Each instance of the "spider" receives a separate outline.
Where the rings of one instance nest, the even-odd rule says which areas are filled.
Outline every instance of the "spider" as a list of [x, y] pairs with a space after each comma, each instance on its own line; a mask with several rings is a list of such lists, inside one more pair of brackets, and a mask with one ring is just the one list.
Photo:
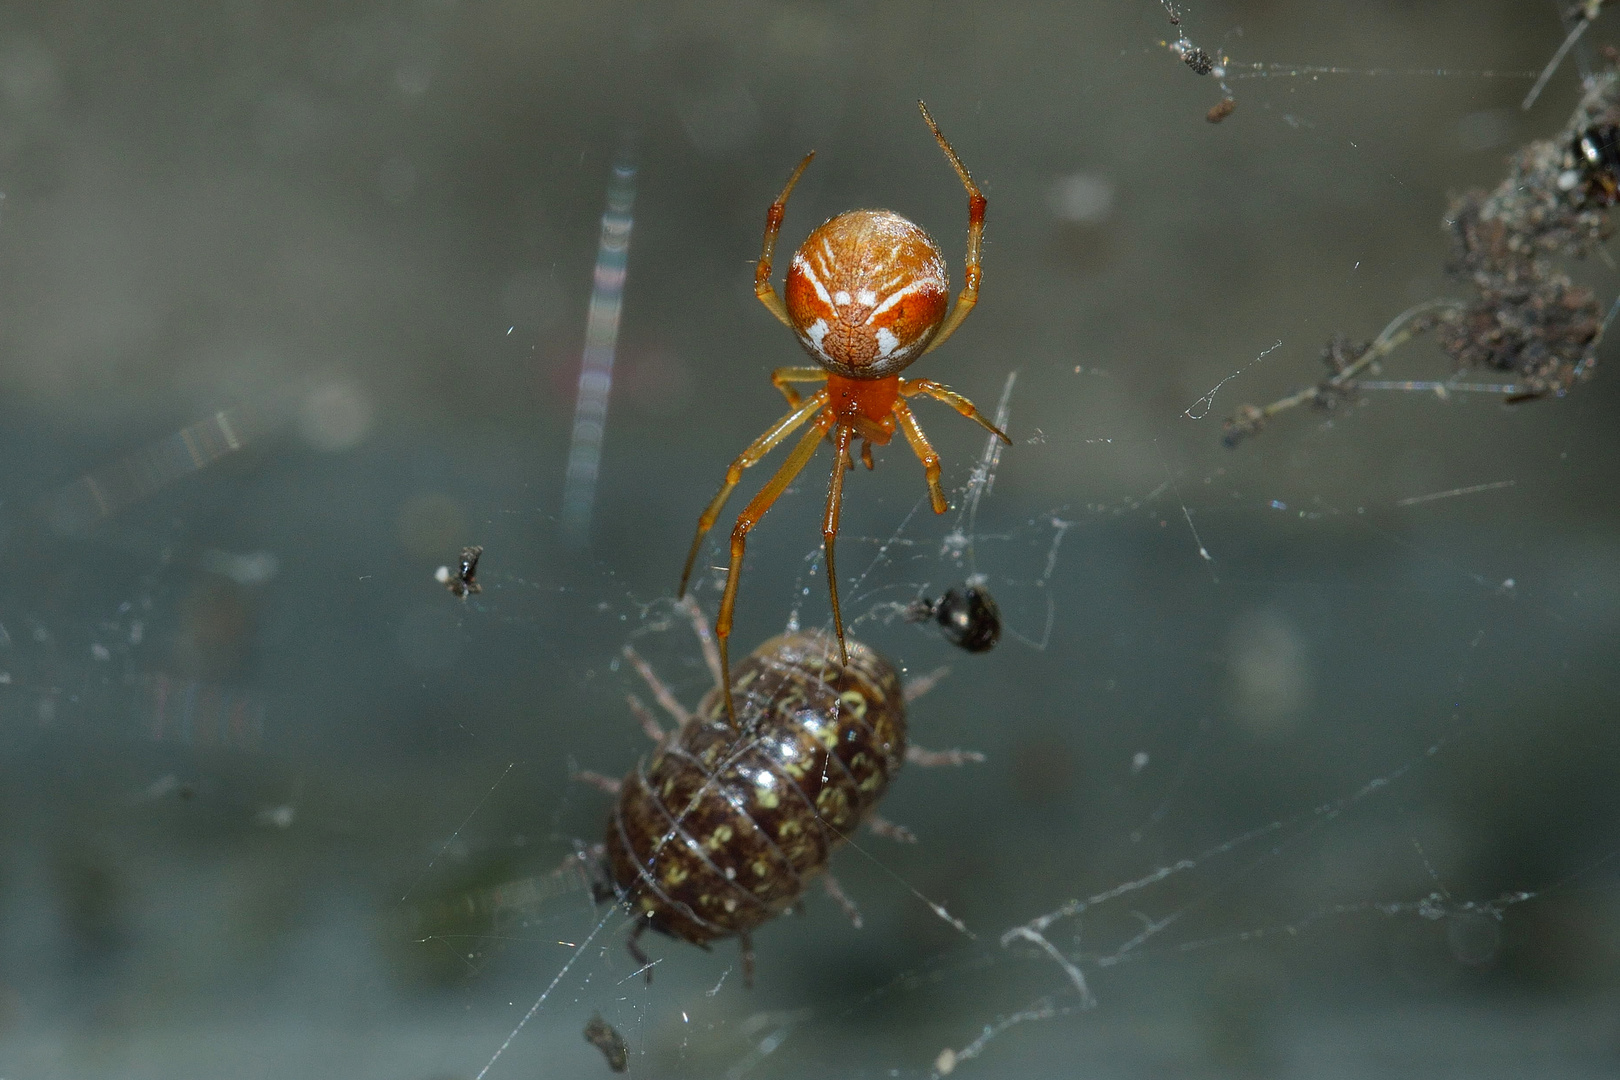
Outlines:
[[[806, 154], [767, 213], [761, 255], [756, 267], [756, 296], [792, 332], [819, 366], [775, 369], [771, 382], [786, 397], [790, 411], [751, 443], [730, 465], [721, 488], [701, 516], [676, 595], [683, 597], [701, 545], [743, 474], [806, 423], [810, 424], [775, 474], [741, 512], [731, 533], [728, 575], [716, 624], [728, 716], [735, 727], [727, 648], [748, 534], [812, 458], [823, 437], [834, 444], [835, 454], [822, 530], [832, 613], [841, 662], [848, 663], [834, 557], [845, 471], [854, 469], [852, 442], [861, 439], [860, 458], [869, 470], [874, 467], [870, 446], [887, 444], [898, 428], [922, 463], [934, 513], [943, 515], [949, 507], [940, 486], [940, 461], [905, 400], [924, 395], [945, 403], [1010, 445], [1010, 440], [965, 397], [930, 379], [900, 379], [901, 370], [948, 339], [975, 308], [980, 282], [980, 251], [987, 201], [921, 100], [921, 115], [966, 189], [969, 212], [963, 287], [950, 313], [948, 271], [941, 248], [921, 227], [891, 210], [854, 210], [835, 216], [810, 233], [792, 259], [780, 297], [771, 283], [772, 260], [788, 197], [815, 154]], [[805, 398], [791, 384], [822, 383], [826, 386]]]

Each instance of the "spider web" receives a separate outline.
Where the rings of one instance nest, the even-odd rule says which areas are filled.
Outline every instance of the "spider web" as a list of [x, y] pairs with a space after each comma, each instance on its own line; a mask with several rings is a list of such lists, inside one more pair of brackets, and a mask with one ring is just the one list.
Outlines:
[[[932, 522], [914, 505], [887, 535], [852, 535], [845, 544], [872, 551], [869, 565], [852, 573], [845, 601], [851, 636], [900, 633], [888, 650], [918, 672], [927, 658], [952, 662], [952, 675], [912, 710], [914, 738], [937, 741], [939, 731], [986, 733], [977, 663], [897, 620], [909, 600], [967, 576], [1012, 597], [1008, 651], [1038, 663], [1052, 648], [1054, 613], [1080, 601], [1051, 595], [1075, 536], [1147, 526], [1190, 591], [1221, 597], [1288, 592], [1298, 585], [1246, 560], [1220, 540], [1256, 512], [1323, 529], [1347, 520], [1387, 558], [1332, 590], [1403, 596], [1392, 580], [1408, 559], [1438, 576], [1422, 589], [1467, 604], [1478, 627], [1448, 648], [1445, 666], [1414, 681], [1408, 731], [1352, 754], [1352, 732], [1316, 731], [1307, 754], [1332, 749], [1354, 760], [1316, 777], [1332, 795], [1258, 802], [1250, 825], [1229, 832], [1200, 818], [1224, 785], [1216, 761], [1274, 751], [1296, 723], [1311, 666], [1290, 598], [1243, 612], [1231, 628], [1222, 687], [1184, 709], [1137, 686], [1128, 742], [1109, 737], [1084, 721], [1088, 743], [1114, 746], [1107, 795], [1081, 800], [1115, 824], [1087, 832], [1093, 851], [1064, 851], [1054, 862], [1100, 884], [1019, 922], [967, 914], [975, 893], [928, 864], [962, 864], [963, 833], [898, 854], [880, 838], [863, 837], [834, 861], [838, 874], [860, 881], [868, 926], [852, 932], [819, 896], [820, 916], [761, 931], [761, 985], [750, 992], [736, 984], [735, 959], [659, 941], [654, 983], [600, 936], [628, 925], [618, 911], [594, 909], [577, 951], [501, 1044], [490, 1074], [571, 977], [579, 1005], [593, 1001], [660, 1073], [741, 1076], [766, 1067], [813, 1075], [881, 1060], [888, 1075], [945, 1075], [997, 1050], [995, 1042], [1022, 1024], [1051, 1024], [1034, 1038], [1064, 1060], [1110, 1069], [1129, 1048], [1111, 1040], [1089, 1053], [1072, 1049], [1075, 1023], [1091, 1042], [1117, 1009], [1139, 1009], [1142, 992], [1190, 977], [1212, 979], [1222, 993], [1250, 996], [1218, 1008], [1273, 1008], [1290, 964], [1276, 953], [1325, 953], [1332, 968], [1365, 942], [1395, 942], [1424, 981], [1482, 978], [1499, 967], [1519, 907], [1584, 890], [1607, 875], [1616, 851], [1598, 851], [1529, 888], [1485, 872], [1473, 883], [1452, 825], [1431, 818], [1422, 805], [1449, 762], [1482, 738], [1480, 717], [1491, 713], [1487, 657], [1513, 647], [1491, 641], [1500, 619], [1516, 625], [1528, 595], [1515, 578], [1496, 578], [1396, 534], [1361, 508], [1292, 509], [1280, 498], [1238, 511], [1185, 502], [1180, 491], [1211, 486], [1165, 463], [1165, 480], [1121, 502], [1004, 511], [993, 496], [999, 471], [992, 443], [954, 491], [952, 516]], [[885, 936], [927, 940], [920, 959], [847, 998], [802, 988], [786, 1008], [756, 1007], [756, 997], [782, 997], [770, 966], [815, 964], [837, 948], [822, 936]], [[1033, 751], [1000, 744], [1005, 780], [987, 797], [960, 794], [983, 780], [969, 772], [947, 779], [974, 815], [928, 812], [926, 834], [998, 813], [1009, 794], [1053, 784], [1051, 759], [1063, 751], [1035, 734]], [[994, 987], [1008, 1004], [976, 1024], [918, 1023], [942, 1042], [930, 1052], [919, 1031], [910, 1054], [848, 1045], [856, 1018], [928, 1014], [953, 999], [969, 1014]], [[707, 685], [682, 620], [657, 600], [642, 607], [628, 641], [689, 674], [682, 687], [689, 702]], [[996, 882], [1066, 876], [1068, 870], [1018, 870], [1040, 850], [1003, 825], [1000, 850], [976, 853], [996, 869], [978, 872]], [[556, 920], [556, 875], [519, 885], [509, 913], [527, 934]], [[820, 599], [814, 548], [786, 600], [790, 628]], [[1038, 453], [1040, 439], [1019, 433], [1010, 372], [997, 413], [1023, 454]], [[1397, 500], [1394, 511], [1499, 489], [1483, 485]], [[907, 786], [940, 780], [909, 769], [884, 811]], [[1111, 453], [1140, 454], [1157, 448], [1104, 442]], [[533, 1038], [571, 1038], [569, 1027], [551, 1024]], [[1368, 859], [1391, 860], [1396, 868], [1366, 874]], [[817, 937], [807, 954], [782, 937]], [[1354, 704], [1331, 712], [1355, 728]], [[1032, 1052], [1027, 1042], [1012, 1053], [1023, 1070]], [[588, 948], [591, 973], [572, 968]], [[1320, 870], [1341, 859], [1362, 867]], [[1108, 876], [1135, 863], [1135, 876]], [[1120, 679], [1100, 683], [1117, 696]]]
[[[1142, 999], [1172, 986], [1212, 1000], [1200, 1008], [1218, 1054], [1261, 1063], [1287, 1052], [1288, 1038], [1261, 1031], [1261, 1014], [1305, 1039], [1313, 1021], [1279, 1006], [1289, 987], [1322, 1001], [1326, 971], [1356, 970], [1355, 952], [1387, 945], [1399, 978], [1429, 989], [1487, 977], [1511, 964], [1508, 935], [1526, 904], [1560, 903], [1612, 879], [1613, 837], [1532, 878], [1467, 854], [1471, 844], [1434, 804], [1480, 742], [1500, 737], [1504, 695], [1521, 702], [1566, 684], [1513, 685], [1500, 677], [1526, 619], [1542, 634], [1566, 617], [1544, 586], [1531, 596], [1522, 562], [1502, 574], [1500, 555], [1452, 532], [1414, 541], [1392, 514], [1515, 488], [1511, 477], [1407, 494], [1380, 506], [1336, 505], [1328, 489], [1301, 494], [1290, 484], [1251, 494], [1233, 465], [1200, 471], [1158, 438], [1088, 436], [1103, 453], [1157, 464], [1157, 482], [1111, 500], [1005, 506], [992, 498], [1002, 459], [993, 442], [956, 489], [952, 517], [931, 522], [919, 498], [886, 533], [845, 533], [842, 550], [871, 553], [843, 587], [850, 634], [879, 635], [912, 670], [926, 653], [953, 662], [952, 680], [915, 709], [914, 731], [964, 731], [1023, 721], [1028, 748], [1000, 743], [1011, 781], [975, 798], [971, 774], [950, 782], [972, 814], [931, 812], [951, 852], [894, 854], [870, 841], [856, 845], [877, 884], [909, 911], [877, 932], [927, 940], [923, 959], [842, 998], [806, 990], [786, 1007], [726, 1013], [716, 999], [739, 991], [723, 958], [718, 979], [662, 989], [664, 957], [654, 987], [617, 999], [616, 1023], [637, 1035], [654, 1071], [702, 1075], [949, 1074], [992, 1052], [1009, 1053], [1017, 1073], [1116, 1069], [1147, 1046], [1104, 1035], [1108, 1018], [1165, 1016]], [[896, 621], [911, 601], [965, 580], [988, 584], [1004, 602], [1014, 663], [1038, 663], [1082, 610], [1140, 610], [1135, 604], [1098, 602], [1110, 588], [1072, 565], [1076, 547], [1112, 534], [1139, 543], [1190, 613], [1206, 605], [1239, 609], [1227, 628], [1224, 663], [1205, 657], [1198, 690], [1180, 695], [1148, 685], [1134, 649], [1187, 662], [1199, 647], [1116, 629], [1114, 649], [1077, 650], [1102, 670], [1048, 726], [1019, 717], [1018, 693]], [[1390, 679], [1376, 655], [1399, 646], [1383, 623], [1417, 596], [1466, 614], [1437, 659]], [[1315, 792], [1235, 800], [1247, 810], [1206, 819], [1228, 784], [1268, 761], [1310, 761]], [[821, 601], [820, 550], [806, 550], [786, 602], [790, 629]], [[1288, 533], [1300, 565], [1280, 570], [1244, 540], [1267, 517]], [[1180, 414], [1189, 423], [1208, 416], [1221, 389], [1262, 362], [1282, 341], [1263, 348]], [[1044, 882], [1054, 903], [1015, 915], [978, 915], [1004, 899], [1038, 892]], [[1253, 65], [1252, 75], [1395, 74], [1385, 70]], [[895, 1050], [892, 1026], [869, 1044], [851, 1033], [874, 1016], [895, 1018], [911, 1049]], [[1062, 759], [1077, 727], [1108, 764], [1086, 768]], [[1003, 820], [993, 852], [964, 839], [964, 821]], [[1333, 633], [1313, 632], [1309, 620], [1352, 607], [1352, 598], [1370, 608]], [[1040, 456], [1047, 437], [1012, 425], [1015, 460]], [[1398, 698], [1407, 723], [1381, 730], [1365, 718]], [[1085, 775], [1098, 791], [1060, 799], [1065, 769]], [[1088, 821], [1078, 848], [1050, 818], [1076, 813]], [[1589, 666], [1591, 652], [1578, 633], [1555, 651]], [[1007, 423], [1018, 374], [1007, 375], [996, 420]], [[777, 959], [796, 966], [838, 947], [818, 937], [818, 950]], [[1515, 1031], [1544, 1022], [1534, 1010], [1505, 1015]], [[930, 919], [949, 895], [955, 937]], [[1115, 736], [1098, 733], [1100, 716], [1130, 718]], [[1031, 797], [1033, 815], [1007, 813], [1008, 798]], [[654, 609], [641, 630], [667, 631], [667, 613]], [[1354, 571], [1340, 562], [1345, 542], [1359, 546]], [[997, 1044], [1028, 1024], [1015, 1050]], [[963, 1014], [953, 1032], [940, 1014]]]
[[[648, 935], [652, 982], [623, 947], [627, 916], [590, 898], [584, 861], [610, 806], [578, 773], [621, 775], [648, 747], [624, 696], [651, 697], [622, 652], [631, 645], [689, 707], [711, 684], [699, 647], [668, 594], [687, 530], [727, 456], [769, 418], [761, 351], [780, 336], [686, 350], [737, 378], [700, 431], [651, 406], [680, 383], [680, 338], [650, 345], [637, 314], [659, 303], [640, 247], [629, 252], [616, 395], [604, 435], [591, 558], [547, 542], [562, 456], [480, 427], [498, 407], [461, 368], [430, 381], [436, 398], [477, 401], [477, 421], [402, 434], [353, 376], [305, 388], [252, 423], [205, 393], [192, 411], [64, 447], [49, 483], [7, 477], [0, 617], [0, 710], [20, 816], [8, 834], [0, 1076], [605, 1076], [608, 1065], [581, 1032], [599, 1014], [626, 1042], [630, 1074], [676, 1077], [1327, 1074], [1611, 1075], [1614, 1061], [1616, 583], [1609, 399], [1603, 372], [1561, 400], [1502, 410], [1502, 381], [1458, 384], [1434, 349], [1389, 358], [1353, 408], [1295, 416], [1233, 452], [1220, 445], [1219, 419], [1237, 402], [1295, 393], [1330, 334], [1372, 337], [1395, 312], [1446, 293], [1436, 220], [1449, 191], [1495, 185], [1513, 145], [1557, 132], [1607, 28], [1586, 30], [1528, 118], [1517, 103], [1564, 33], [1549, 6], [1543, 51], [1514, 76], [1480, 16], [1449, 9], [1411, 38], [1325, 47], [1350, 8], [1248, 9], [1143, 3], [1091, 11], [1119, 65], [1091, 55], [1094, 100], [1056, 104], [1063, 117], [1111, 115], [1116, 92], [1150, 97], [1145, 143], [1098, 124], [1077, 134], [1043, 119], [1038, 164], [998, 171], [994, 124], [952, 137], [991, 195], [985, 307], [930, 364], [1012, 432], [1004, 451], [943, 409], [923, 419], [945, 459], [952, 512], [934, 517], [903, 445], [850, 478], [840, 550], [848, 628], [917, 679], [950, 669], [909, 711], [916, 743], [983, 750], [983, 765], [903, 770], [881, 809], [917, 843], [858, 833], [831, 866], [863, 914], [858, 931], [822, 892], [757, 934], [757, 985], [745, 989], [733, 941], [707, 951]], [[829, 626], [818, 532], [823, 477], [813, 466], [753, 535], [740, 603], [736, 655], [787, 626]], [[973, 580], [995, 594], [1007, 629], [995, 652], [967, 656], [903, 614], [912, 601]], [[674, 95], [672, 122], [695, 148], [723, 157], [766, 100], [718, 75]], [[807, 218], [902, 188], [839, 189], [840, 156], [817, 107], [745, 183], [746, 202], [811, 140], [825, 153], [799, 193]], [[653, 138], [638, 159], [637, 246], [687, 211], [657, 186], [670, 166]], [[580, 250], [590, 249], [620, 120], [581, 171]], [[524, 302], [486, 338], [527, 366], [548, 322]], [[485, 545], [481, 594], [457, 600], [431, 579], [465, 542]], [[257, 121], [274, 152], [287, 155], [293, 118], [320, 105], [287, 93]], [[747, 283], [664, 318], [709, 323], [749, 305]], [[1475, 156], [1437, 173], [1400, 155], [1453, 136]], [[311, 46], [334, 80], [370, 62], [339, 39]], [[1342, 214], [1366, 225], [1371, 240], [1297, 231], [1297, 220]], [[1418, 241], [1390, 251], [1372, 219], [1412, 208]], [[770, 40], [814, 41], [821, 14], [785, 8]], [[403, 51], [397, 82], [434, 66], [418, 37], [378, 34]], [[1601, 254], [1572, 270], [1607, 302], [1620, 280]], [[388, 205], [432, 178], [389, 158]], [[5, 93], [25, 96], [38, 55], [18, 46]], [[724, 569], [699, 574], [695, 594], [712, 616]], [[943, 201], [929, 228], [956, 237], [961, 206]], [[1430, 117], [1409, 127], [1391, 99], [1421, 101]], [[687, 474], [660, 472], [677, 431]], [[1272, 65], [1305, 48], [1358, 54]], [[757, 207], [749, 203], [738, 244], [757, 244]], [[1204, 110], [1230, 96], [1236, 109], [1207, 128]], [[1099, 249], [1129, 288], [1110, 296]], [[986, 115], [1013, 114], [984, 86]], [[590, 260], [552, 275], [585, 281]], [[1220, 63], [1195, 76], [1194, 48]], [[1073, 48], [1077, 29], [1042, 30]]]

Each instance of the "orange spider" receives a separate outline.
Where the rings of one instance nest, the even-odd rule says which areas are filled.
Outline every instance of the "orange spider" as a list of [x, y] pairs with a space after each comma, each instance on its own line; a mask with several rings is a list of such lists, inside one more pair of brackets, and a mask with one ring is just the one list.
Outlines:
[[[773, 371], [772, 382], [788, 401], [791, 410], [744, 450], [729, 467], [722, 487], [701, 516], [677, 594], [683, 596], [702, 542], [743, 474], [807, 422], [811, 424], [776, 473], [740, 514], [731, 535], [728, 575], [716, 624], [728, 716], [735, 722], [727, 647], [748, 534], [806, 465], [824, 437], [835, 445], [835, 458], [822, 528], [832, 611], [842, 664], [847, 661], [834, 558], [845, 470], [853, 469], [852, 440], [860, 438], [862, 463], [872, 469], [871, 444], [886, 445], [898, 427], [922, 463], [934, 512], [941, 515], [949, 508], [940, 486], [940, 460], [904, 399], [921, 395], [941, 400], [1010, 444], [1008, 437], [985, 418], [967, 398], [930, 379], [900, 379], [901, 370], [948, 339], [975, 307], [980, 281], [980, 249], [987, 201], [921, 101], [921, 114], [968, 192], [969, 218], [963, 288], [950, 314], [948, 272], [942, 250], [920, 226], [889, 210], [856, 210], [836, 215], [811, 233], [794, 255], [784, 282], [785, 303], [770, 283], [773, 254], [790, 193], [815, 154], [805, 155], [768, 211], [761, 253], [756, 269], [756, 296], [790, 330], [820, 367], [785, 367]], [[789, 383], [820, 383], [827, 385], [805, 399]]]

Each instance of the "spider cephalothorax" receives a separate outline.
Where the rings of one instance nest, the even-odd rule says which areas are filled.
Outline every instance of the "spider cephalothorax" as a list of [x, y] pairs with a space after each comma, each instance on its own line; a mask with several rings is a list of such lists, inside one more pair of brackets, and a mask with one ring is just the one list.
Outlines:
[[[847, 661], [834, 558], [844, 474], [853, 465], [852, 442], [861, 439], [860, 459], [872, 469], [871, 445], [886, 445], [898, 429], [922, 462], [934, 512], [943, 514], [948, 507], [940, 486], [940, 462], [905, 400], [920, 395], [938, 399], [1008, 441], [966, 398], [929, 379], [900, 379], [902, 369], [949, 338], [975, 306], [980, 282], [980, 252], [986, 201], [921, 101], [922, 116], [969, 193], [969, 223], [963, 290], [948, 312], [949, 275], [941, 249], [918, 225], [889, 210], [858, 210], [840, 214], [813, 231], [794, 255], [784, 284], [785, 302], [770, 283], [772, 260], [789, 195], [815, 154], [805, 156], [769, 209], [760, 258], [756, 267], [756, 295], [796, 336], [819, 367], [776, 369], [771, 380], [789, 402], [790, 412], [753, 442], [731, 465], [720, 490], [701, 516], [678, 591], [683, 595], [702, 542], [743, 473], [801, 427], [810, 424], [775, 475], [740, 514], [731, 536], [729, 573], [717, 621], [728, 716], [733, 718], [727, 649], [747, 534], [809, 461], [823, 437], [835, 443], [835, 456], [823, 529], [832, 614], [842, 657]], [[826, 384], [807, 399], [791, 384]]]

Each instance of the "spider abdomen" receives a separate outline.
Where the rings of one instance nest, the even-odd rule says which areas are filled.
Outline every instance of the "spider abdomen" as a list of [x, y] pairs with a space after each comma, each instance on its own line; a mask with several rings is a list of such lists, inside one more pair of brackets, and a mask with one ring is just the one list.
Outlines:
[[624, 779], [606, 836], [607, 866], [619, 896], [645, 917], [652, 928], [696, 944], [747, 932], [792, 906], [832, 853], [881, 799], [905, 756], [905, 706], [899, 676], [890, 663], [868, 647], [848, 640], [849, 663], [839, 664], [837, 642], [821, 633], [794, 633], [767, 641], [739, 666], [733, 686], [739, 728], [731, 728], [719, 689], [709, 692], [691, 722], [669, 735]]
[[784, 303], [802, 344], [823, 368], [848, 378], [874, 379], [892, 376], [917, 358], [928, 346], [945, 315], [949, 299], [948, 270], [941, 249], [925, 231], [901, 215], [885, 210], [858, 210], [837, 215], [812, 232], [793, 257], [784, 282]]

